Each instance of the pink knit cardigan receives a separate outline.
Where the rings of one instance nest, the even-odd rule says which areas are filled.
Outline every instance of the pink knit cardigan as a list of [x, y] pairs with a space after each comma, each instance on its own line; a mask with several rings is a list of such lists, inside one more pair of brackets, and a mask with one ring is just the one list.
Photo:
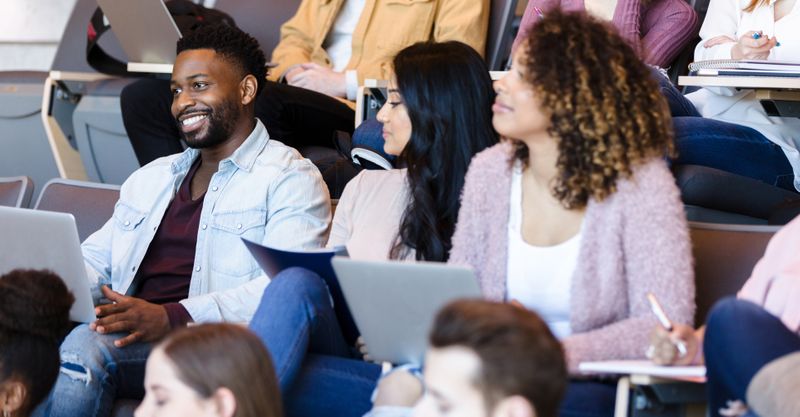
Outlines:
[[[633, 178], [617, 180], [617, 192], [601, 202], [589, 200], [584, 220], [579, 259], [571, 283], [571, 313], [570, 322], [573, 334], [563, 340], [570, 371], [575, 373], [580, 362], [588, 361], [642, 358], [649, 341], [649, 334], [657, 323], [648, 305], [645, 294], [650, 291], [656, 294], [670, 318], [679, 323], [692, 323], [695, 308], [692, 260], [688, 227], [677, 187], [664, 161], [657, 159], [635, 168]], [[449, 262], [474, 268], [485, 297], [497, 301], [506, 300], [507, 245], [511, 174], [511, 146], [503, 142], [479, 153], [473, 159], [467, 174]]]
[[[642, 0], [618, 0], [612, 22], [619, 32], [641, 56], [646, 63], [666, 68], [699, 32], [699, 19], [690, 5], [685, 0], [650, 0], [646, 6]], [[514, 42], [515, 48], [539, 18], [533, 7], [538, 7], [545, 13], [558, 7], [565, 11], [585, 11], [585, 0], [530, 0], [522, 19], [519, 32]]]

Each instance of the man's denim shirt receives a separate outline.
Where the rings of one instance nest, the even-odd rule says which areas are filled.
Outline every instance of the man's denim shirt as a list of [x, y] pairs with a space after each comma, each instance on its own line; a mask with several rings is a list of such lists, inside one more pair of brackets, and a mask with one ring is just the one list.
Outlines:
[[[181, 301], [195, 322], [226, 321], [244, 322], [250, 320], [269, 281], [242, 242], [241, 238], [284, 249], [308, 249], [322, 246], [330, 219], [330, 200], [328, 191], [317, 168], [294, 149], [269, 138], [264, 125], [256, 119], [256, 127], [242, 145], [229, 157], [220, 162], [218, 171], [212, 176], [203, 204], [197, 238], [194, 269], [191, 279], [188, 298]], [[99, 295], [99, 284], [109, 284], [116, 292], [131, 295], [136, 291], [135, 275], [171, 201], [199, 152], [192, 148], [182, 153], [158, 159], [136, 171], [123, 184], [112, 218], [81, 245], [95, 296]]]

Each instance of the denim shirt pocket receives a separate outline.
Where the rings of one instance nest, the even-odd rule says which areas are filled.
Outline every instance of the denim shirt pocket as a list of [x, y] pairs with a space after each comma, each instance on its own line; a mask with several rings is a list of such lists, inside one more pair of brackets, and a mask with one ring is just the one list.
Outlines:
[[142, 223], [146, 216], [146, 213], [138, 210], [123, 202], [119, 202], [116, 207], [113, 214], [117, 228], [122, 231], [133, 231]]
[[233, 277], [248, 278], [258, 266], [243, 243], [242, 238], [258, 242], [262, 241], [265, 231], [267, 215], [265, 208], [255, 208], [246, 210], [219, 212], [212, 214], [211, 227], [212, 227], [211, 244], [210, 263], [213, 272]]
[[141, 230], [148, 213], [139, 210], [124, 202], [120, 201], [116, 206], [113, 214], [114, 234], [111, 244], [112, 245], [111, 260], [115, 270], [112, 270], [112, 277], [116, 277], [113, 281], [122, 280], [123, 275], [122, 271], [128, 271], [131, 266], [132, 259], [129, 259], [134, 252], [136, 244], [141, 245]]

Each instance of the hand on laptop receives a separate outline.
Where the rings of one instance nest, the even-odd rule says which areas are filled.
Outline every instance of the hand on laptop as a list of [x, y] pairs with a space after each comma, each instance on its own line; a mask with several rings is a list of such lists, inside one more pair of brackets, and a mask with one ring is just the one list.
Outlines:
[[114, 303], [98, 306], [95, 310], [98, 320], [90, 324], [90, 328], [102, 334], [125, 332], [130, 333], [113, 343], [120, 348], [139, 341], [145, 341], [149, 342], [158, 340], [165, 336], [170, 330], [170, 325], [166, 310], [162, 306], [150, 303], [140, 299], [123, 295], [112, 290], [106, 286], [102, 286], [101, 289], [104, 296]]

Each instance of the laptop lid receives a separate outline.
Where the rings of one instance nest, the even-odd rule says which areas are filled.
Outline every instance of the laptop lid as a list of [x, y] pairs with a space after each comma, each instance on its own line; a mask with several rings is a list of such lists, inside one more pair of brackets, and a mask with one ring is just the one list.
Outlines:
[[98, 4], [103, 11], [130, 62], [135, 63], [173, 64], [176, 57], [176, 44], [182, 35], [162, 0], [139, 0], [131, 1], [109, 0], [97, 0]]
[[16, 208], [0, 207], [0, 274], [4, 274], [14, 269], [48, 269], [59, 275], [76, 299], [70, 311], [70, 320], [87, 323], [95, 320], [94, 307], [75, 222], [74, 217], [70, 214]]
[[409, 363], [422, 364], [432, 323], [439, 310], [453, 300], [464, 298], [481, 298], [482, 295], [473, 271], [469, 268], [452, 266], [441, 263], [385, 261], [381, 262], [353, 260], [348, 258], [334, 257], [332, 263], [349, 308], [365, 342], [370, 356], [379, 361], [386, 361], [396, 364]]

